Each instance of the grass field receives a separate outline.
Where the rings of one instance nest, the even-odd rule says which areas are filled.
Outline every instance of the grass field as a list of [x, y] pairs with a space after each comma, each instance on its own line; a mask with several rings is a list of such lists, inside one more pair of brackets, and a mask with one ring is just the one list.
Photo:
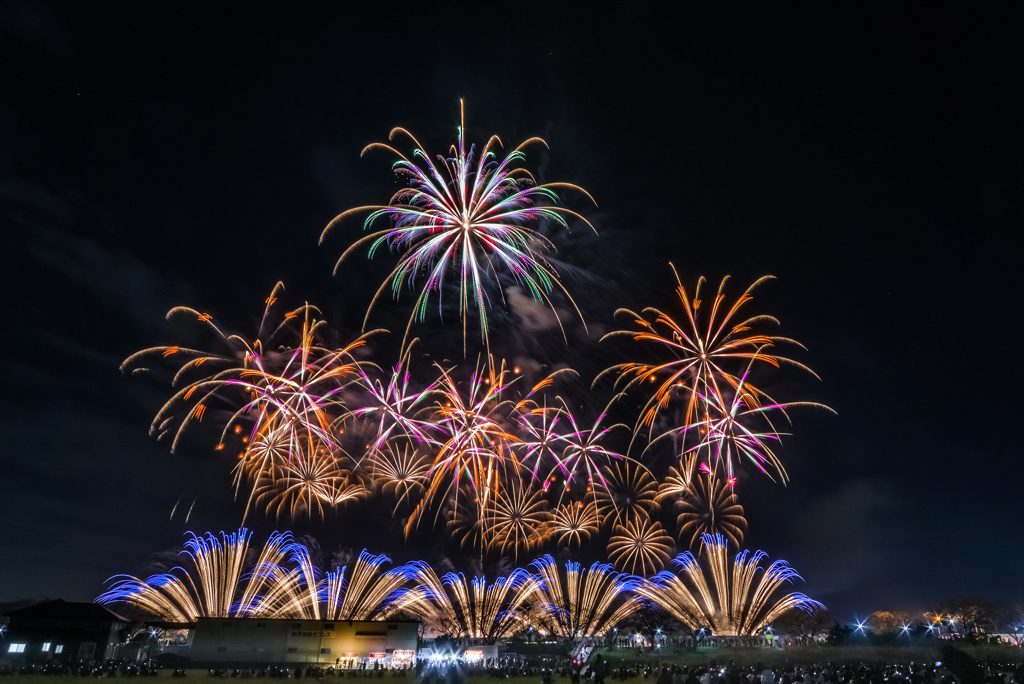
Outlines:
[[[772, 667], [785, 666], [795, 667], [826, 663], [883, 665], [899, 663], [933, 663], [942, 659], [941, 646], [808, 646], [786, 649], [708, 648], [677, 653], [656, 651], [637, 656], [635, 649], [598, 649], [612, 665], [677, 664], [681, 666], [699, 666], [714, 663], [718, 666], [730, 665], [744, 667], [760, 664]], [[958, 644], [956, 648], [980, 662], [989, 662], [1004, 666], [1024, 665], [1024, 650], [1003, 646]], [[159, 672], [155, 677], [127, 678], [140, 684], [147, 681], [185, 682], [199, 680], [206, 682], [237, 682], [242, 680], [231, 678], [211, 678], [206, 669], [189, 669], [184, 679], [172, 679], [173, 668]], [[13, 675], [0, 677], [0, 684], [66, 684], [81, 679], [70, 675]], [[540, 684], [540, 676], [509, 678], [502, 680], [503, 684]], [[412, 684], [413, 678], [366, 678], [368, 682]], [[488, 676], [470, 676], [461, 684], [494, 684], [496, 680]], [[348, 677], [341, 678], [327, 677], [325, 681], [349, 681]], [[567, 684], [569, 680], [556, 677], [555, 684]], [[358, 684], [365, 679], [357, 676], [351, 684]], [[643, 682], [643, 678], [633, 678], [633, 682]], [[120, 677], [105, 678], [101, 680], [124, 679]], [[270, 677], [261, 681], [276, 681]]]

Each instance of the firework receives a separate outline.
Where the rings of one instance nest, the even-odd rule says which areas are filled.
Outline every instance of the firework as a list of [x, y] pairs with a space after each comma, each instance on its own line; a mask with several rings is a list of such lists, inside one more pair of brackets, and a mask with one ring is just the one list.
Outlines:
[[424, 621], [435, 633], [460, 638], [482, 639], [490, 643], [514, 633], [522, 625], [523, 615], [530, 599], [538, 589], [537, 579], [525, 570], [516, 569], [507, 577], [499, 577], [489, 586], [485, 577], [476, 577], [469, 581], [462, 573], [449, 573], [440, 579], [432, 568], [423, 562], [415, 561], [404, 566], [407, 579], [416, 583], [413, 588], [405, 591], [394, 600], [393, 609], [411, 614]]
[[193, 622], [200, 617], [227, 617], [235, 615], [235, 600], [244, 569], [244, 560], [249, 548], [251, 533], [244, 528], [230, 534], [221, 533], [220, 540], [212, 534], [202, 537], [191, 534], [182, 553], [189, 557], [192, 574], [179, 567], [174, 568], [171, 572], [152, 576], [143, 581], [131, 576], [114, 576], [111, 588], [96, 599], [100, 604], [127, 603], [136, 606], [153, 615], [173, 622]]
[[486, 521], [479, 506], [476, 492], [469, 485], [462, 485], [459, 492], [448, 504], [449, 513], [446, 525], [451, 534], [451, 539], [459, 539], [460, 547], [464, 550], [478, 549], [482, 556], [486, 546]]
[[605, 636], [609, 630], [626, 618], [635, 607], [635, 600], [628, 588], [625, 576], [618, 573], [609, 565], [596, 563], [583, 570], [578, 562], [568, 562], [560, 567], [550, 555], [545, 555], [531, 564], [538, 579], [538, 598], [542, 601], [539, 621], [548, 633], [567, 638], [594, 637]]
[[557, 479], [554, 474], [548, 474], [548, 471], [554, 472], [553, 465], [559, 463], [563, 446], [563, 439], [555, 429], [565, 413], [558, 408], [548, 407], [546, 401], [526, 411], [521, 415], [522, 441], [517, 445], [521, 453], [520, 461], [529, 468], [531, 476], [534, 480], [545, 480], [543, 485], [546, 489]]
[[378, 289], [367, 312], [367, 319], [380, 295], [390, 287], [396, 299], [404, 282], [416, 289], [418, 280], [424, 277], [405, 335], [415, 320], [424, 321], [433, 294], [437, 293], [439, 311], [441, 306], [440, 292], [448, 279], [456, 278], [459, 290], [459, 308], [465, 344], [468, 320], [475, 307], [484, 341], [488, 339], [487, 310], [490, 302], [486, 284], [500, 269], [509, 273], [517, 284], [536, 299], [545, 301], [558, 314], [550, 298], [556, 288], [572, 301], [545, 255], [555, 248], [534, 226], [546, 220], [568, 229], [566, 217], [575, 217], [592, 226], [577, 213], [557, 205], [557, 190], [575, 190], [592, 199], [581, 187], [566, 183], [537, 184], [530, 172], [518, 165], [525, 157], [522, 149], [533, 143], [547, 144], [540, 138], [529, 138], [501, 160], [496, 153], [502, 142], [493, 135], [480, 152], [465, 143], [464, 126], [459, 126], [451, 157], [432, 159], [415, 137], [403, 128], [394, 128], [388, 138], [407, 137], [414, 146], [412, 160], [388, 144], [378, 143], [366, 147], [363, 152], [380, 149], [399, 157], [393, 169], [410, 184], [396, 193], [387, 205], [357, 207], [339, 215], [322, 231], [321, 244], [330, 231], [350, 215], [369, 211], [364, 229], [383, 219], [388, 227], [364, 236], [343, 252], [335, 268], [335, 273], [347, 256], [369, 242], [370, 258], [383, 245], [402, 255], [387, 281]]
[[623, 525], [617, 525], [608, 545], [609, 559], [619, 568], [634, 574], [646, 576], [655, 573], [669, 558], [673, 547], [672, 539], [663, 529], [659, 523], [650, 521], [647, 517], [637, 517]]
[[566, 502], [556, 507], [553, 512], [549, 524], [549, 536], [554, 537], [560, 546], [581, 546], [584, 541], [589, 541], [590, 537], [598, 532], [599, 526], [599, 517], [596, 505], [592, 502]]
[[362, 483], [352, 477], [351, 473], [339, 467], [339, 458], [327, 445], [317, 442], [314, 437], [308, 436], [303, 446], [261, 473], [254, 488], [254, 496], [257, 503], [263, 505], [267, 513], [280, 517], [285, 513], [296, 519], [304, 513], [308, 518], [312, 518], [314, 512], [323, 517], [326, 511], [345, 503], [359, 500], [370, 494]]
[[600, 426], [607, 414], [600, 414], [590, 429], [581, 429], [572, 413], [566, 407], [564, 414], [570, 427], [569, 433], [560, 436], [563, 447], [561, 457], [552, 475], [562, 475], [565, 483], [564, 492], [560, 494], [560, 498], [566, 494], [579, 494], [597, 503], [598, 492], [609, 486], [602, 471], [606, 466], [624, 457], [602, 445], [604, 440], [614, 429], [627, 426], [618, 424], [607, 427]]
[[[331, 501], [324, 488], [332, 488], [332, 482], [341, 476], [334, 476], [332, 462], [341, 448], [336, 439], [336, 424], [349, 415], [341, 396], [349, 382], [357, 378], [361, 364], [353, 358], [353, 352], [366, 342], [363, 338], [339, 350], [328, 351], [315, 347], [314, 334], [320, 323], [306, 320], [303, 324], [300, 346], [287, 354], [287, 360], [279, 372], [270, 372], [258, 357], [254, 362], [255, 368], [244, 369], [238, 379], [228, 381], [244, 391], [251, 399], [231, 417], [225, 427], [225, 433], [247, 421], [253, 422], [251, 437], [244, 438], [247, 443], [260, 445], [252, 456], [243, 451], [235, 475], [236, 493], [245, 480], [255, 483], [253, 495], [258, 491], [263, 499], [281, 475], [282, 492], [293, 491], [297, 485], [315, 488], [314, 497], [321, 501]], [[304, 495], [306, 505], [313, 499], [308, 491]], [[284, 499], [295, 499], [290, 493]]]
[[368, 469], [371, 480], [385, 495], [393, 497], [396, 501], [396, 508], [406, 501], [416, 500], [425, 490], [425, 484], [430, 467], [430, 458], [417, 447], [407, 443], [400, 447], [387, 443], [379, 450], [372, 452]]
[[676, 502], [682, 497], [688, 496], [697, 479], [698, 467], [697, 455], [693, 452], [682, 456], [677, 464], [669, 467], [667, 474], [659, 485], [656, 497], [659, 502], [667, 500], [670, 504]]
[[647, 468], [635, 460], [625, 460], [605, 467], [604, 487], [599, 490], [597, 498], [599, 514], [603, 520], [613, 525], [623, 525], [639, 518], [645, 518], [658, 511], [659, 507], [656, 497], [658, 493], [658, 485]]
[[382, 573], [382, 565], [391, 561], [384, 555], [373, 555], [364, 550], [360, 554], [350, 573], [346, 576], [346, 567], [327, 572], [320, 586], [319, 596], [324, 606], [324, 620], [370, 620], [379, 618], [388, 610], [392, 599], [406, 581], [406, 575], [401, 568]]
[[[727, 304], [725, 290], [729, 277], [723, 279], [714, 297], [707, 303], [702, 298], [706, 280], [701, 276], [691, 298], [672, 265], [677, 285], [676, 291], [684, 314], [684, 323], [680, 324], [666, 313], [651, 307], [638, 314], [627, 309], [616, 311], [631, 318], [639, 329], [612, 331], [602, 339], [625, 336], [667, 360], [650, 362], [629, 362], [612, 366], [599, 375], [618, 373], [616, 385], [622, 384], [624, 391], [647, 383], [656, 385], [651, 397], [646, 403], [637, 422], [637, 428], [646, 427], [650, 436], [657, 418], [666, 407], [680, 401], [684, 406], [681, 423], [688, 426], [707, 417], [701, 413], [701, 397], [741, 385], [736, 366], [747, 367], [755, 363], [777, 367], [784, 362], [811, 371], [797, 362], [769, 351], [779, 343], [796, 343], [790, 339], [754, 331], [765, 324], [778, 324], [777, 319], [764, 315], [749, 316], [740, 312], [752, 298], [752, 291], [772, 276], [759, 278], [731, 304]], [[766, 395], [759, 389], [747, 384], [748, 398], [754, 406]]]
[[694, 479], [692, 486], [676, 503], [681, 511], [677, 518], [680, 540], [690, 536], [689, 545], [691, 549], [698, 540], [709, 534], [720, 534], [737, 547], [741, 546], [746, 527], [746, 521], [743, 508], [726, 482], [713, 473], [708, 472]]
[[395, 442], [408, 443], [427, 442], [430, 423], [416, 417], [424, 412], [427, 400], [432, 394], [436, 386], [436, 381], [423, 390], [417, 392], [410, 389], [411, 374], [409, 368], [411, 352], [416, 340], [408, 345], [386, 382], [371, 378], [363, 371], [361, 375], [362, 384], [368, 395], [367, 405], [352, 410], [353, 417], [376, 421], [377, 430], [372, 445], [368, 447], [366, 453], [375, 454], [385, 449], [385, 445]]
[[820, 405], [807, 402], [786, 405], [773, 403], [757, 402], [747, 381], [749, 371], [741, 376], [735, 389], [730, 389], [728, 398], [714, 391], [710, 396], [701, 396], [705, 418], [693, 424], [685, 426], [681, 431], [697, 433], [702, 437], [687, 453], [706, 454], [708, 467], [713, 471], [722, 471], [731, 488], [735, 480], [735, 469], [736, 461], [743, 459], [774, 480], [778, 478], [784, 485], [788, 481], [788, 476], [780, 460], [771, 447], [771, 443], [779, 443], [783, 434], [776, 430], [771, 413], [778, 413], [786, 418], [785, 410], [790, 406], [801, 405]]
[[508, 480], [493, 499], [486, 513], [485, 530], [488, 548], [504, 556], [511, 549], [513, 560], [517, 560], [520, 550], [527, 551], [544, 543], [547, 529], [546, 524], [550, 517], [543, 491], [539, 489], [531, 489], [528, 484], [513, 478]]
[[407, 580], [403, 569], [382, 572], [382, 564], [390, 562], [387, 557], [362, 551], [349, 576], [344, 568], [323, 574], [314, 566], [307, 547], [294, 541], [290, 533], [273, 533], [263, 547], [254, 565], [246, 572], [245, 559], [249, 551], [250, 533], [244, 528], [232, 534], [222, 533], [220, 539], [211, 534], [201, 537], [191, 534], [183, 552], [190, 560], [190, 572], [179, 567], [166, 574], [156, 575], [144, 581], [128, 576], [112, 577], [113, 586], [96, 600], [101, 604], [126, 603], [137, 606], [156, 617], [173, 622], [193, 622], [200, 617], [252, 617], [298, 619], [372, 619], [386, 612], [395, 593]]
[[225, 399], [223, 389], [230, 380], [237, 379], [242, 371], [253, 368], [266, 349], [275, 349], [285, 335], [291, 332], [291, 322], [308, 313], [309, 305], [284, 313], [278, 326], [270, 322], [277, 317], [283, 284], [278, 282], [265, 302], [266, 306], [256, 337], [251, 342], [240, 335], [224, 333], [210, 315], [187, 307], [175, 307], [166, 314], [167, 321], [182, 319], [199, 324], [201, 331], [211, 334], [222, 348], [220, 352], [206, 351], [173, 345], [153, 347], [132, 354], [121, 365], [121, 371], [135, 375], [151, 372], [154, 366], [169, 363], [178, 365], [170, 385], [177, 390], [155, 416], [151, 424], [150, 433], [160, 439], [172, 437], [171, 452], [175, 451], [187, 427], [203, 418], [210, 403], [215, 399]]
[[[230, 442], [239, 443], [238, 462], [234, 469], [234, 485], [237, 496], [245, 486], [249, 488], [243, 522], [258, 499], [271, 503], [279, 516], [284, 510], [311, 511], [338, 498], [334, 481], [342, 479], [323, 451], [336, 455], [339, 449], [333, 436], [334, 424], [349, 415], [341, 396], [348, 385], [359, 376], [363, 363], [355, 360], [353, 353], [365, 343], [365, 336], [340, 349], [327, 349], [318, 340], [325, 323], [316, 319], [317, 310], [308, 304], [278, 316], [279, 296], [283, 287], [279, 282], [266, 301], [266, 308], [254, 341], [224, 333], [209, 316], [181, 306], [171, 310], [167, 318], [191, 317], [205, 330], [212, 333], [224, 350], [216, 353], [174, 346], [156, 347], [138, 352], [122, 363], [122, 370], [134, 373], [147, 369], [156, 359], [179, 364], [171, 385], [178, 390], [155, 416], [150, 430], [159, 439], [171, 435], [174, 452], [187, 428], [207, 416], [212, 405], [220, 409], [219, 421], [223, 423], [217, 450], [224, 450]], [[280, 324], [271, 323], [280, 316]]]
[[765, 553], [743, 551], [736, 555], [732, 564], [728, 563], [726, 539], [720, 535], [705, 535], [702, 544], [706, 565], [705, 570], [690, 552], [680, 554], [674, 561], [679, 573], [663, 572], [650, 579], [637, 582], [635, 591], [638, 595], [653, 601], [692, 629], [707, 628], [716, 634], [726, 636], [752, 636], [760, 633], [784, 612], [797, 609], [807, 612], [825, 607], [801, 593], [781, 594], [782, 586], [800, 577], [785, 561], [777, 561], [762, 569], [759, 564], [766, 558]]
[[516, 403], [504, 397], [515, 379], [514, 373], [491, 362], [482, 367], [478, 365], [464, 391], [449, 371], [444, 371], [437, 390], [433, 422], [438, 435], [431, 440], [437, 449], [427, 475], [428, 481], [425, 495], [411, 515], [406, 530], [408, 535], [430, 506], [436, 506], [452, 495], [457, 507], [461, 481], [470, 486], [479, 519], [485, 520], [491, 500], [507, 472], [518, 473], [519, 463], [512, 448], [520, 439], [514, 429]]
[[[249, 573], [249, 581], [238, 611], [240, 615], [251, 617], [306, 619], [320, 619], [321, 615], [318, 588], [320, 581], [320, 571], [314, 566], [307, 547], [293, 541], [290, 533], [275, 533], [268, 542], [267, 550]], [[291, 563], [291, 567], [286, 567], [285, 562]]]

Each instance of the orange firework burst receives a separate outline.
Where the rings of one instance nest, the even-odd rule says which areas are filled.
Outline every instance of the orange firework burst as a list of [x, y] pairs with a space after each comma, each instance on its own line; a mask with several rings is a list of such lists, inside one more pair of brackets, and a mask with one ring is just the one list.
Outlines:
[[559, 545], [572, 546], [581, 546], [584, 541], [589, 541], [592, 535], [596, 534], [599, 529], [599, 518], [596, 505], [592, 502], [577, 501], [563, 503], [554, 509], [549, 525], [550, 536], [554, 537]]
[[489, 549], [496, 551], [503, 556], [511, 549], [513, 559], [517, 561], [520, 550], [526, 552], [544, 542], [546, 530], [546, 524], [550, 517], [543, 490], [530, 488], [528, 483], [524, 483], [515, 479], [510, 479], [493, 498], [491, 503], [485, 514], [485, 531]]
[[315, 512], [323, 517], [326, 508], [332, 508], [346, 502], [358, 500], [369, 493], [361, 483], [353, 480], [350, 473], [340, 468], [338, 459], [324, 443], [317, 443], [315, 436], [307, 436], [305, 445], [285, 459], [279, 460], [272, 469], [261, 472], [254, 491], [257, 502], [263, 504], [268, 512], [273, 511], [277, 518], [286, 512], [294, 518], [304, 514], [309, 518]]
[[[720, 394], [725, 387], [735, 388], [740, 384], [739, 372], [756, 362], [777, 367], [784, 362], [812, 372], [800, 363], [768, 351], [780, 343], [796, 343], [790, 339], [754, 330], [766, 324], [778, 324], [777, 319], [766, 315], [747, 315], [741, 311], [752, 298], [751, 292], [772, 276], [759, 278], [731, 304], [727, 304], [725, 290], [729, 277], [723, 278], [717, 292], [709, 302], [702, 300], [706, 279], [699, 278], [693, 296], [689, 295], [672, 265], [677, 285], [676, 291], [685, 317], [682, 324], [658, 309], [649, 306], [639, 314], [624, 308], [615, 313], [629, 316], [639, 329], [614, 331], [605, 335], [606, 339], [625, 335], [666, 360], [647, 362], [629, 362], [612, 366], [600, 374], [617, 373], [616, 385], [624, 383], [624, 391], [649, 383], [655, 384], [656, 388], [637, 421], [637, 429], [646, 426], [650, 437], [660, 411], [680, 399], [684, 408], [681, 422], [687, 426], [705, 418], [700, 411], [701, 398], [714, 392]], [[757, 387], [748, 386], [753, 402], [765, 395]]]
[[400, 447], [393, 443], [385, 443], [382, 448], [370, 454], [368, 472], [374, 486], [386, 495], [396, 497], [396, 508], [405, 501], [414, 500], [425, 490], [425, 484], [430, 466], [430, 457], [408, 442]]
[[659, 505], [656, 499], [658, 491], [658, 484], [646, 467], [637, 461], [626, 460], [605, 467], [604, 487], [598, 491], [597, 499], [598, 511], [604, 521], [612, 525], [623, 525], [639, 518], [645, 518], [658, 511]]
[[669, 558], [673, 548], [673, 540], [663, 529], [659, 523], [651, 521], [645, 517], [639, 517], [616, 527], [607, 547], [610, 560], [614, 563], [615, 567], [631, 573], [645, 576], [655, 573]]
[[742, 506], [726, 481], [719, 476], [709, 472], [695, 479], [690, 490], [677, 501], [677, 506], [681, 511], [677, 518], [680, 541], [690, 535], [689, 546], [692, 548], [696, 542], [707, 534], [721, 534], [738, 547], [741, 546], [747, 525]]

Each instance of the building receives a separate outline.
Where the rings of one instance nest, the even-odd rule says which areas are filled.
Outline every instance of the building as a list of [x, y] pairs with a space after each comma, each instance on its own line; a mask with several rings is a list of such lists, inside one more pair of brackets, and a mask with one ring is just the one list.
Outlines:
[[331, 665], [346, 667], [374, 666], [405, 667], [414, 664], [417, 648], [419, 623], [415, 621], [339, 621], [239, 618], [200, 618], [195, 625], [190, 652], [190, 661], [194, 664], [228, 663], [246, 665], [289, 663]]
[[3, 651], [0, 656], [12, 663], [40, 663], [69, 664], [104, 660], [114, 658], [124, 629], [128, 626], [128, 621], [103, 607], [92, 603], [77, 603], [54, 600], [10, 611]]

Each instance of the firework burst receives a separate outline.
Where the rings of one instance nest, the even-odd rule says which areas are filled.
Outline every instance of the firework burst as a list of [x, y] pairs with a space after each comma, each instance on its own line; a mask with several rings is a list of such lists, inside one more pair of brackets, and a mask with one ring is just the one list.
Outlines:
[[410, 517], [406, 530], [408, 535], [431, 505], [436, 506], [453, 494], [457, 506], [462, 482], [469, 486], [478, 509], [477, 518], [485, 520], [492, 500], [506, 474], [519, 475], [520, 465], [512, 448], [520, 439], [514, 428], [517, 403], [506, 397], [516, 378], [513, 372], [492, 362], [483, 366], [479, 365], [464, 389], [449, 371], [444, 371], [437, 390], [433, 423], [437, 433], [432, 442], [435, 454], [427, 474], [428, 483], [425, 494]]
[[[251, 341], [239, 335], [225, 333], [210, 314], [179, 306], [172, 309], [166, 315], [167, 320], [184, 320], [199, 326], [200, 333], [213, 336], [221, 351], [207, 351], [174, 345], [161, 346], [144, 349], [129, 356], [121, 365], [121, 372], [136, 375], [154, 372], [156, 366], [174, 364], [177, 368], [171, 381], [175, 393], [158, 412], [151, 423], [150, 433], [158, 439], [171, 438], [171, 452], [175, 452], [187, 428], [204, 417], [210, 404], [217, 400], [237, 408], [235, 396], [227, 397], [224, 389], [228, 382], [238, 378], [243, 371], [255, 368], [265, 349], [273, 350], [288, 336], [293, 334], [293, 321], [308, 315], [310, 307], [306, 305], [279, 315], [281, 294], [285, 286], [279, 281], [265, 301], [265, 309], [255, 338]], [[275, 325], [272, 321], [278, 318], [280, 322]]]
[[388, 144], [373, 143], [362, 151], [381, 150], [398, 157], [393, 170], [410, 183], [383, 206], [365, 206], [347, 210], [330, 222], [321, 235], [321, 243], [333, 228], [353, 214], [370, 212], [364, 222], [364, 229], [383, 219], [388, 227], [362, 237], [341, 254], [335, 272], [347, 256], [369, 242], [370, 258], [382, 245], [401, 254], [397, 266], [377, 291], [367, 312], [367, 320], [378, 298], [390, 287], [396, 299], [404, 283], [420, 288], [405, 335], [415, 320], [424, 321], [433, 293], [439, 296], [447, 279], [456, 279], [459, 290], [459, 310], [466, 342], [468, 320], [475, 309], [483, 341], [488, 342], [488, 283], [500, 269], [510, 274], [517, 285], [534, 298], [545, 301], [558, 316], [550, 295], [557, 289], [571, 299], [545, 255], [555, 248], [534, 226], [545, 220], [568, 229], [567, 217], [577, 218], [593, 229], [581, 215], [557, 204], [559, 190], [576, 191], [593, 200], [581, 187], [566, 183], [538, 184], [528, 170], [518, 165], [525, 157], [523, 150], [532, 143], [547, 144], [540, 138], [529, 138], [501, 160], [496, 153], [502, 141], [493, 135], [478, 153], [474, 146], [465, 146], [464, 124], [458, 128], [457, 141], [449, 157], [431, 157], [413, 135], [403, 128], [394, 128], [388, 138], [407, 137], [415, 147], [411, 159]]
[[610, 629], [624, 620], [635, 607], [635, 599], [629, 590], [626, 576], [617, 573], [610, 565], [595, 563], [584, 570], [578, 562], [568, 562], [560, 567], [551, 555], [545, 555], [531, 564], [538, 579], [538, 597], [541, 601], [538, 621], [548, 633], [567, 638], [594, 637], [605, 636]]
[[323, 606], [323, 619], [352, 621], [378, 619], [388, 611], [393, 598], [406, 581], [406, 576], [401, 567], [385, 572], [381, 568], [391, 561], [383, 554], [375, 555], [363, 550], [349, 573], [347, 566], [327, 573], [320, 585], [318, 594]]
[[741, 551], [729, 564], [726, 539], [720, 535], [705, 535], [702, 543], [706, 564], [704, 569], [692, 554], [686, 552], [676, 557], [674, 564], [679, 568], [678, 573], [662, 572], [650, 580], [639, 581], [636, 586], [636, 594], [655, 602], [692, 629], [709, 628], [715, 634], [726, 636], [752, 636], [760, 633], [784, 612], [797, 609], [807, 612], [825, 607], [801, 593], [780, 594], [782, 587], [800, 576], [784, 561], [776, 561], [764, 569], [759, 566], [766, 556], [763, 552]]
[[113, 586], [96, 600], [101, 604], [126, 603], [136, 606], [156, 617], [173, 622], [193, 622], [200, 617], [253, 617], [295, 619], [372, 619], [387, 612], [396, 592], [407, 581], [404, 568], [383, 572], [382, 567], [390, 559], [363, 551], [348, 575], [345, 567], [323, 574], [314, 566], [307, 547], [294, 541], [290, 533], [273, 533], [263, 547], [254, 565], [246, 571], [251, 534], [243, 528], [232, 534], [221, 533], [220, 539], [211, 534], [202, 537], [190, 534], [183, 552], [190, 560], [190, 569], [175, 568], [169, 573], [153, 576], [144, 581], [130, 576], [119, 576], [111, 579]]
[[592, 502], [566, 502], [556, 507], [552, 514], [549, 524], [549, 536], [554, 537], [560, 546], [582, 546], [584, 541], [589, 541], [592, 535], [598, 534], [599, 528], [599, 517], [596, 505]]
[[599, 490], [597, 498], [600, 517], [607, 523], [613, 525], [623, 525], [639, 518], [646, 518], [658, 511], [660, 507], [657, 501], [658, 485], [648, 469], [636, 461], [627, 459], [605, 467], [604, 487]]
[[[189, 558], [190, 572], [178, 567], [167, 573], [155, 575], [143, 580], [130, 576], [116, 576], [110, 580], [113, 584], [109, 590], [96, 599], [100, 604], [127, 603], [138, 607], [150, 614], [170, 621], [193, 622], [200, 617], [227, 617], [235, 615], [235, 602], [245, 567], [244, 563], [251, 535], [245, 528], [230, 534], [222, 533], [220, 540], [212, 534], [202, 537], [191, 534], [182, 553]], [[271, 552], [277, 552], [276, 544]]]
[[417, 561], [405, 565], [406, 577], [416, 585], [396, 598], [393, 608], [413, 615], [424, 621], [436, 634], [462, 638], [481, 639], [489, 643], [510, 635], [522, 626], [528, 602], [538, 589], [538, 580], [525, 570], [516, 569], [507, 577], [499, 577], [489, 586], [485, 577], [476, 577], [469, 581], [462, 573], [448, 573], [441, 579], [428, 564]]
[[645, 517], [638, 517], [622, 525], [617, 525], [608, 545], [609, 558], [616, 567], [628, 572], [645, 576], [655, 573], [670, 557], [673, 547], [672, 538], [666, 533], [658, 522], [653, 522]]
[[511, 551], [513, 560], [517, 562], [520, 551], [526, 552], [544, 543], [547, 530], [547, 521], [551, 518], [543, 490], [531, 488], [528, 483], [510, 478], [493, 498], [486, 515], [485, 530], [489, 549], [503, 556]]
[[702, 476], [695, 479], [692, 486], [676, 503], [680, 511], [677, 520], [680, 541], [689, 536], [688, 544], [691, 548], [708, 534], [720, 534], [737, 547], [741, 546], [747, 525], [743, 508], [726, 481], [709, 471]]

